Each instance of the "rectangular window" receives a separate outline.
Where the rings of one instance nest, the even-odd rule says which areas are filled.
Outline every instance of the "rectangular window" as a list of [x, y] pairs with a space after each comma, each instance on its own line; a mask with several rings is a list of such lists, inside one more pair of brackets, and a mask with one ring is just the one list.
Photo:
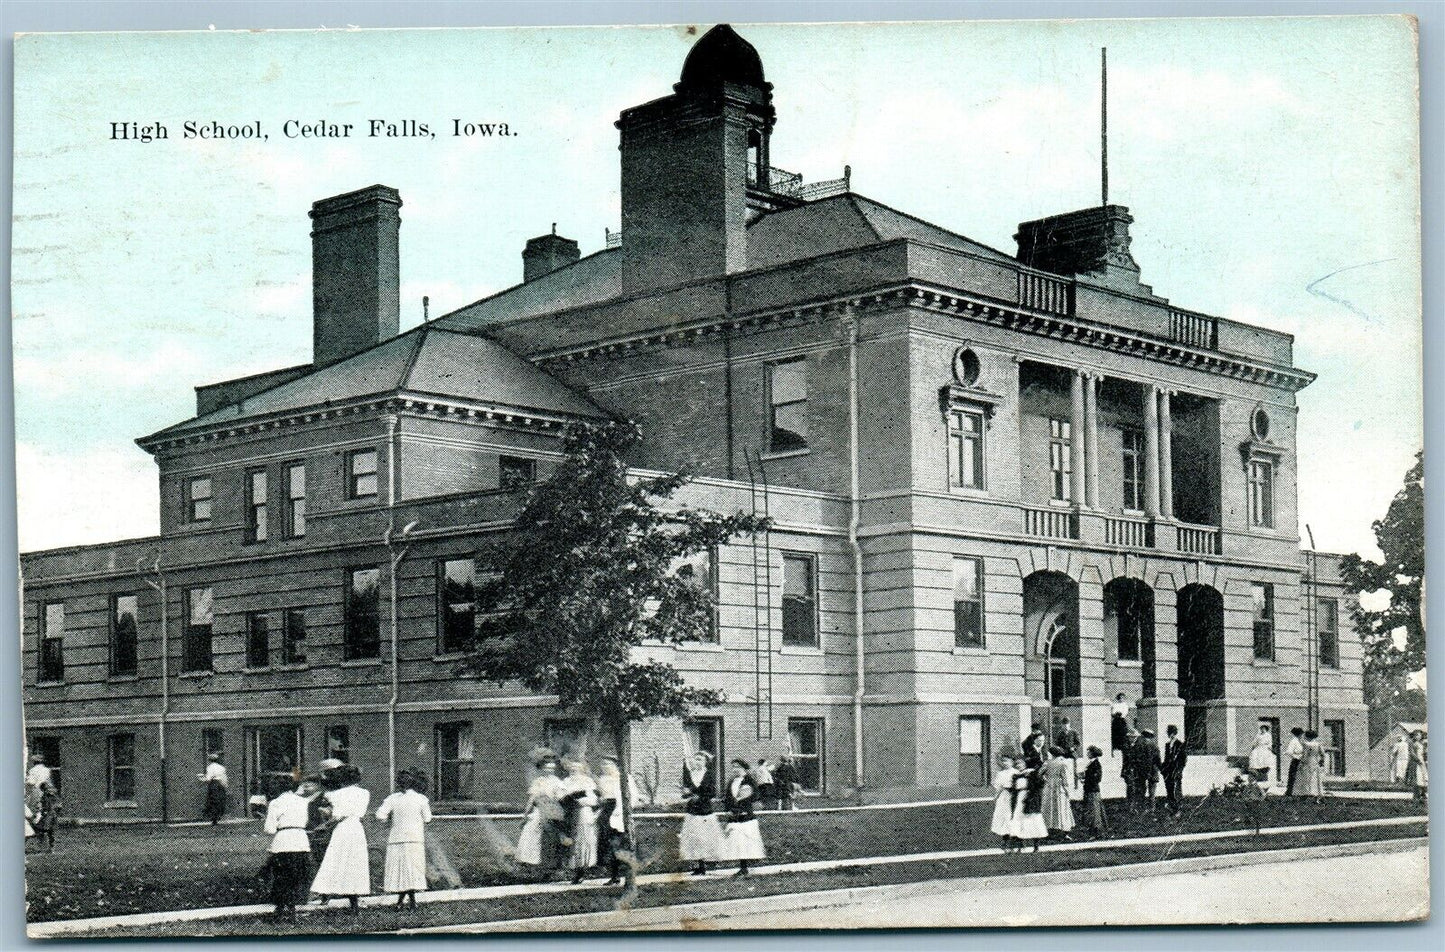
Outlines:
[[699, 640], [706, 643], [717, 643], [719, 639], [718, 632], [718, 617], [717, 600], [718, 596], [717, 577], [714, 567], [715, 557], [712, 550], [703, 550], [685, 558], [676, 570], [677, 577], [688, 581], [706, 593], [711, 607], [706, 629]]
[[1249, 489], [1250, 523], [1252, 527], [1267, 528], [1274, 528], [1273, 466], [1270, 462], [1262, 460], [1252, 460], [1249, 465]]
[[350, 753], [351, 749], [349, 727], [348, 725], [333, 725], [326, 728], [326, 756], [340, 761], [344, 763], [350, 763]]
[[225, 759], [224, 734], [221, 729], [213, 728], [202, 729], [202, 763], [208, 763], [213, 755], [223, 764]]
[[949, 439], [950, 485], [955, 488], [984, 489], [984, 415], [978, 412], [957, 410], [949, 413]]
[[209, 522], [212, 514], [212, 482], [209, 476], [191, 477], [186, 484], [186, 511], [187, 521], [193, 523]]
[[959, 785], [983, 787], [988, 785], [990, 780], [990, 745], [991, 737], [990, 720], [988, 716], [964, 715], [959, 718]]
[[344, 660], [380, 658], [379, 598], [380, 569], [376, 568], [361, 568], [349, 570], [345, 601]]
[[1050, 483], [1051, 500], [1061, 502], [1071, 502], [1072, 482], [1071, 425], [1069, 421], [1051, 417], [1049, 421], [1049, 447]]
[[983, 563], [981, 559], [956, 556], [952, 561], [953, 598], [955, 647], [984, 647], [983, 610]]
[[[1141, 631], [1144, 621], [1143, 613], [1144, 606], [1137, 592], [1125, 591], [1113, 599], [1116, 627], [1116, 647], [1118, 661], [1140, 661]], [[1108, 611], [1108, 597], [1106, 596], [1106, 616]]]
[[474, 754], [471, 722], [455, 722], [435, 725], [437, 800], [462, 800], [471, 797], [473, 782]]
[[476, 595], [476, 564], [473, 558], [442, 561], [439, 568], [439, 603], [438, 607], [439, 631], [438, 654], [444, 655], [465, 651], [475, 635], [477, 628]]
[[251, 542], [264, 542], [268, 536], [267, 503], [267, 473], [263, 468], [246, 472], [247, 512], [247, 540]]
[[114, 803], [132, 803], [135, 799], [135, 734], [116, 734], [108, 737], [107, 750], [107, 776], [106, 801]]
[[137, 674], [138, 630], [138, 596], [130, 593], [112, 596], [111, 605], [110, 646], [110, 663], [109, 668], [111, 676], [129, 676]]
[[812, 555], [783, 553], [783, 570], [782, 643], [786, 646], [818, 647], [816, 592], [816, 560]]
[[1274, 610], [1273, 585], [1269, 583], [1252, 583], [1253, 617], [1253, 650], [1255, 658], [1273, 660], [1275, 656]]
[[185, 595], [186, 624], [184, 630], [184, 644], [183, 667], [185, 671], [211, 671], [213, 666], [212, 649], [213, 617], [213, 590], [209, 587], [186, 590]]
[[1339, 662], [1338, 604], [1336, 599], [1318, 599], [1317, 625], [1319, 662], [1322, 667], [1338, 668]]
[[1341, 720], [1333, 720], [1325, 719], [1323, 723], [1327, 741], [1329, 745], [1329, 773], [1334, 776], [1344, 777], [1346, 773], [1346, 741], [1345, 722]]
[[378, 480], [377, 475], [378, 455], [375, 449], [354, 450], [347, 454], [348, 498], [354, 499], [374, 497], [378, 495]]
[[1144, 434], [1138, 430], [1127, 429], [1122, 432], [1122, 476], [1123, 508], [1127, 510], [1141, 511], [1143, 507], [1143, 484]]
[[807, 412], [808, 391], [807, 368], [805, 359], [797, 359], [768, 366], [769, 428], [768, 448], [770, 452], [787, 452], [807, 449], [809, 434]]
[[40, 633], [37, 675], [37, 683], [57, 683], [64, 680], [63, 644], [65, 631], [65, 607], [63, 602], [51, 602], [42, 604], [40, 614]]
[[62, 773], [61, 747], [59, 738], [53, 737], [37, 737], [31, 739], [29, 745], [31, 755], [40, 757], [42, 764], [50, 770], [50, 781], [55, 788], [57, 793], [62, 793], [61, 773]]
[[498, 457], [499, 475], [499, 487], [505, 489], [529, 485], [536, 481], [536, 460], [513, 456], [503, 455]]
[[695, 717], [684, 721], [684, 740], [686, 754], [691, 755], [701, 751], [709, 754], [715, 767], [713, 794], [721, 793], [720, 775], [725, 772], [724, 768], [716, 768], [716, 765], [725, 765], [724, 756], [724, 723], [721, 717]]
[[246, 667], [250, 669], [264, 669], [270, 666], [270, 635], [271, 619], [267, 613], [252, 613], [247, 616], [247, 644]]
[[289, 538], [304, 537], [306, 530], [306, 472], [304, 463], [291, 463], [284, 468], [286, 496], [285, 523], [284, 531]]
[[270, 798], [287, 789], [294, 789], [301, 776], [301, 770], [304, 763], [302, 729], [297, 725], [274, 724], [246, 729], [246, 755], [245, 770], [248, 795], [262, 794]]
[[302, 665], [306, 663], [306, 615], [303, 609], [287, 609], [283, 615], [282, 654], [282, 663], [288, 665]]
[[788, 718], [789, 743], [798, 777], [798, 782], [804, 792], [821, 793], [824, 788], [824, 720], [811, 718]]

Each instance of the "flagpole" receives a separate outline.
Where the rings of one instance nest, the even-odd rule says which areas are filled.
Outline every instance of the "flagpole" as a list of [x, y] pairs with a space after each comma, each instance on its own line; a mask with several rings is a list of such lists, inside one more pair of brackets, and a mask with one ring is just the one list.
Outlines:
[[1109, 202], [1108, 188], [1108, 120], [1107, 83], [1107, 48], [1101, 48], [1101, 189], [1102, 205], [1107, 206]]

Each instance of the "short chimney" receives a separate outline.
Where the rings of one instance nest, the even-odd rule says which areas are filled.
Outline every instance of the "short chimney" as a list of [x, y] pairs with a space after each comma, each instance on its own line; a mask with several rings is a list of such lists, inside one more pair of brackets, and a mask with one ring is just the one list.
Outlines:
[[314, 366], [321, 367], [336, 363], [396, 335], [399, 330], [399, 209], [402, 203], [397, 189], [375, 184], [368, 188], [316, 201], [311, 208], [313, 252]]
[[528, 240], [522, 253], [523, 263], [523, 282], [529, 282], [580, 260], [580, 249], [577, 241], [557, 235], [555, 222], [551, 233]]
[[1018, 260], [1025, 265], [1058, 274], [1082, 277], [1119, 290], [1152, 293], [1140, 281], [1140, 269], [1130, 253], [1129, 225], [1134, 221], [1125, 206], [1105, 205], [1056, 215], [1020, 224], [1015, 238], [1018, 245]]

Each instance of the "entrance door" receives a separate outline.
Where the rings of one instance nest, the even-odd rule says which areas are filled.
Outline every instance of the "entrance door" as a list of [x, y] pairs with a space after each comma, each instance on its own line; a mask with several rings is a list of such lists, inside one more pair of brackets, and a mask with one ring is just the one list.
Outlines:
[[1325, 720], [1323, 723], [1328, 735], [1331, 749], [1330, 774], [1334, 776], [1344, 776], [1346, 772], [1345, 749], [1345, 726], [1343, 720]]
[[1281, 777], [1280, 768], [1280, 753], [1281, 749], [1280, 722], [1279, 718], [1259, 718], [1259, 724], [1268, 727], [1271, 733], [1272, 742], [1271, 747], [1273, 755], [1273, 764], [1270, 781], [1276, 781]]
[[959, 725], [960, 746], [959, 751], [959, 782], [961, 786], [987, 786], [990, 781], [989, 773], [990, 759], [990, 725], [988, 716], [960, 716]]
[[281, 791], [299, 782], [303, 762], [302, 749], [302, 731], [300, 725], [266, 725], [246, 728], [246, 778], [248, 795], [263, 794], [269, 799]]
[[714, 795], [718, 795], [721, 789], [719, 783], [720, 778], [727, 772], [727, 766], [723, 760], [723, 724], [721, 718], [693, 718], [686, 722], [685, 729], [689, 756], [700, 751], [711, 754], [714, 780]]

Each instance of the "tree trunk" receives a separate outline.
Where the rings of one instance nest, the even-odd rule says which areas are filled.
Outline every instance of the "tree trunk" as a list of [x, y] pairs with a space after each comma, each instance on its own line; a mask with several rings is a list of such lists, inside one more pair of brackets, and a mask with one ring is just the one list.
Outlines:
[[614, 747], [618, 755], [620, 767], [620, 806], [622, 810], [627, 854], [623, 864], [625, 868], [625, 892], [630, 893], [636, 889], [637, 843], [632, 813], [632, 768], [629, 724], [613, 730]]

